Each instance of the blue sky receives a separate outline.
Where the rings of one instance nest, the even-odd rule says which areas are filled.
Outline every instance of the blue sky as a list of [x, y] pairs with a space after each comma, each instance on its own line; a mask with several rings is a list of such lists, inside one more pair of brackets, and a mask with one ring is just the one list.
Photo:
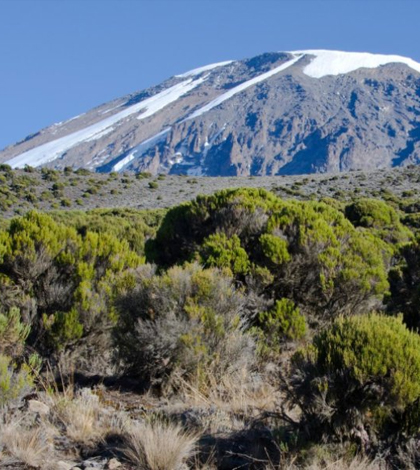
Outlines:
[[255, 56], [261, 52], [319, 48], [405, 55], [420, 62], [419, 20], [420, 16], [420, 1], [416, 0], [0, 0], [0, 149], [50, 124], [70, 118], [109, 100], [156, 84], [172, 75], [209, 63]]

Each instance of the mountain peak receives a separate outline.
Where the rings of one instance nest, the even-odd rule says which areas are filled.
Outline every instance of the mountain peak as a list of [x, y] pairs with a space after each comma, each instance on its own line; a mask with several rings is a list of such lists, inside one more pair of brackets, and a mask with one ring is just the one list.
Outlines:
[[351, 169], [372, 169], [420, 162], [420, 125], [418, 117], [420, 106], [420, 64], [411, 59], [399, 56], [322, 50], [299, 50], [301, 51], [265, 53], [249, 59], [221, 62], [200, 67], [170, 78], [157, 86], [112, 101], [68, 121], [51, 126], [0, 152], [0, 160], [16, 167], [45, 165], [56, 168], [67, 166], [83, 167], [96, 171], [149, 171], [153, 173], [184, 173], [192, 175], [265, 175], [344, 171]]

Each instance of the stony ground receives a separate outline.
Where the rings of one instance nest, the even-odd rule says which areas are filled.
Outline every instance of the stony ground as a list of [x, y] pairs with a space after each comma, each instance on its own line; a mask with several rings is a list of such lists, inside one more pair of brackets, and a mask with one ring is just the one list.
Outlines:
[[119, 174], [115, 173], [105, 174], [69, 172], [61, 173], [50, 170], [28, 172], [24, 170], [16, 170], [9, 172], [0, 171], [0, 207], [3, 217], [9, 218], [14, 215], [24, 213], [33, 208], [45, 211], [61, 209], [65, 210], [74, 209], [86, 210], [95, 208], [130, 207], [142, 209], [165, 208], [193, 199], [200, 194], [210, 194], [217, 190], [238, 187], [259, 187], [274, 191], [280, 196], [306, 199], [328, 197], [339, 199], [350, 199], [356, 196], [385, 197], [391, 195], [416, 197], [420, 192], [420, 167], [411, 166], [389, 170], [378, 170], [370, 172], [353, 172], [337, 174], [325, 174], [293, 176], [247, 177], [200, 177], [136, 175], [132, 173]]

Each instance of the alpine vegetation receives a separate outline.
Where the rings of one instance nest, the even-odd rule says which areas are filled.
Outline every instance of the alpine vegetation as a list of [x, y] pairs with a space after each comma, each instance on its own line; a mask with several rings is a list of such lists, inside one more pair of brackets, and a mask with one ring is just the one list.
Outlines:
[[[407, 190], [394, 193], [387, 189], [368, 194], [360, 173], [352, 175], [353, 193], [343, 191], [342, 179], [328, 178], [336, 197], [304, 192], [304, 181], [288, 191], [270, 191], [261, 187], [224, 189], [160, 210], [125, 208], [82, 210], [34, 210], [1, 220], [0, 239], [0, 464], [6, 468], [110, 468], [159, 470], [315, 468], [354, 469], [411, 469], [419, 467], [420, 408], [419, 259], [420, 200], [415, 192]], [[58, 194], [77, 173], [68, 168], [65, 175], [52, 169], [18, 171], [4, 165], [0, 175], [13, 186], [40, 175]], [[418, 177], [414, 167], [409, 170], [390, 172], [402, 185]], [[110, 174], [116, 190], [132, 183], [129, 175]], [[88, 171], [85, 177], [93, 198], [102, 187]], [[220, 63], [212, 69], [190, 72], [189, 79], [234, 65]], [[149, 190], [158, 194], [166, 179], [161, 176]], [[322, 73], [323, 61], [306, 70], [313, 75]], [[140, 173], [134, 180], [149, 184], [150, 174]]]

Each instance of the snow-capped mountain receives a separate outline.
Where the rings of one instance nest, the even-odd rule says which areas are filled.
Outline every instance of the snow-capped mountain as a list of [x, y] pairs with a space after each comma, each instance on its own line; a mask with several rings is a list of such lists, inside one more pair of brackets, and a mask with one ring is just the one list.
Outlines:
[[66, 166], [83, 167], [98, 171], [146, 170], [155, 173], [184, 173], [192, 175], [241, 175], [290, 174], [382, 168], [420, 162], [420, 64], [406, 57], [319, 50], [305, 50], [290, 52], [268, 53], [246, 60], [223, 62], [202, 67], [173, 77], [157, 86], [110, 102], [65, 122], [55, 124], [0, 152], [0, 160], [18, 168], [26, 165], [62, 168]]

